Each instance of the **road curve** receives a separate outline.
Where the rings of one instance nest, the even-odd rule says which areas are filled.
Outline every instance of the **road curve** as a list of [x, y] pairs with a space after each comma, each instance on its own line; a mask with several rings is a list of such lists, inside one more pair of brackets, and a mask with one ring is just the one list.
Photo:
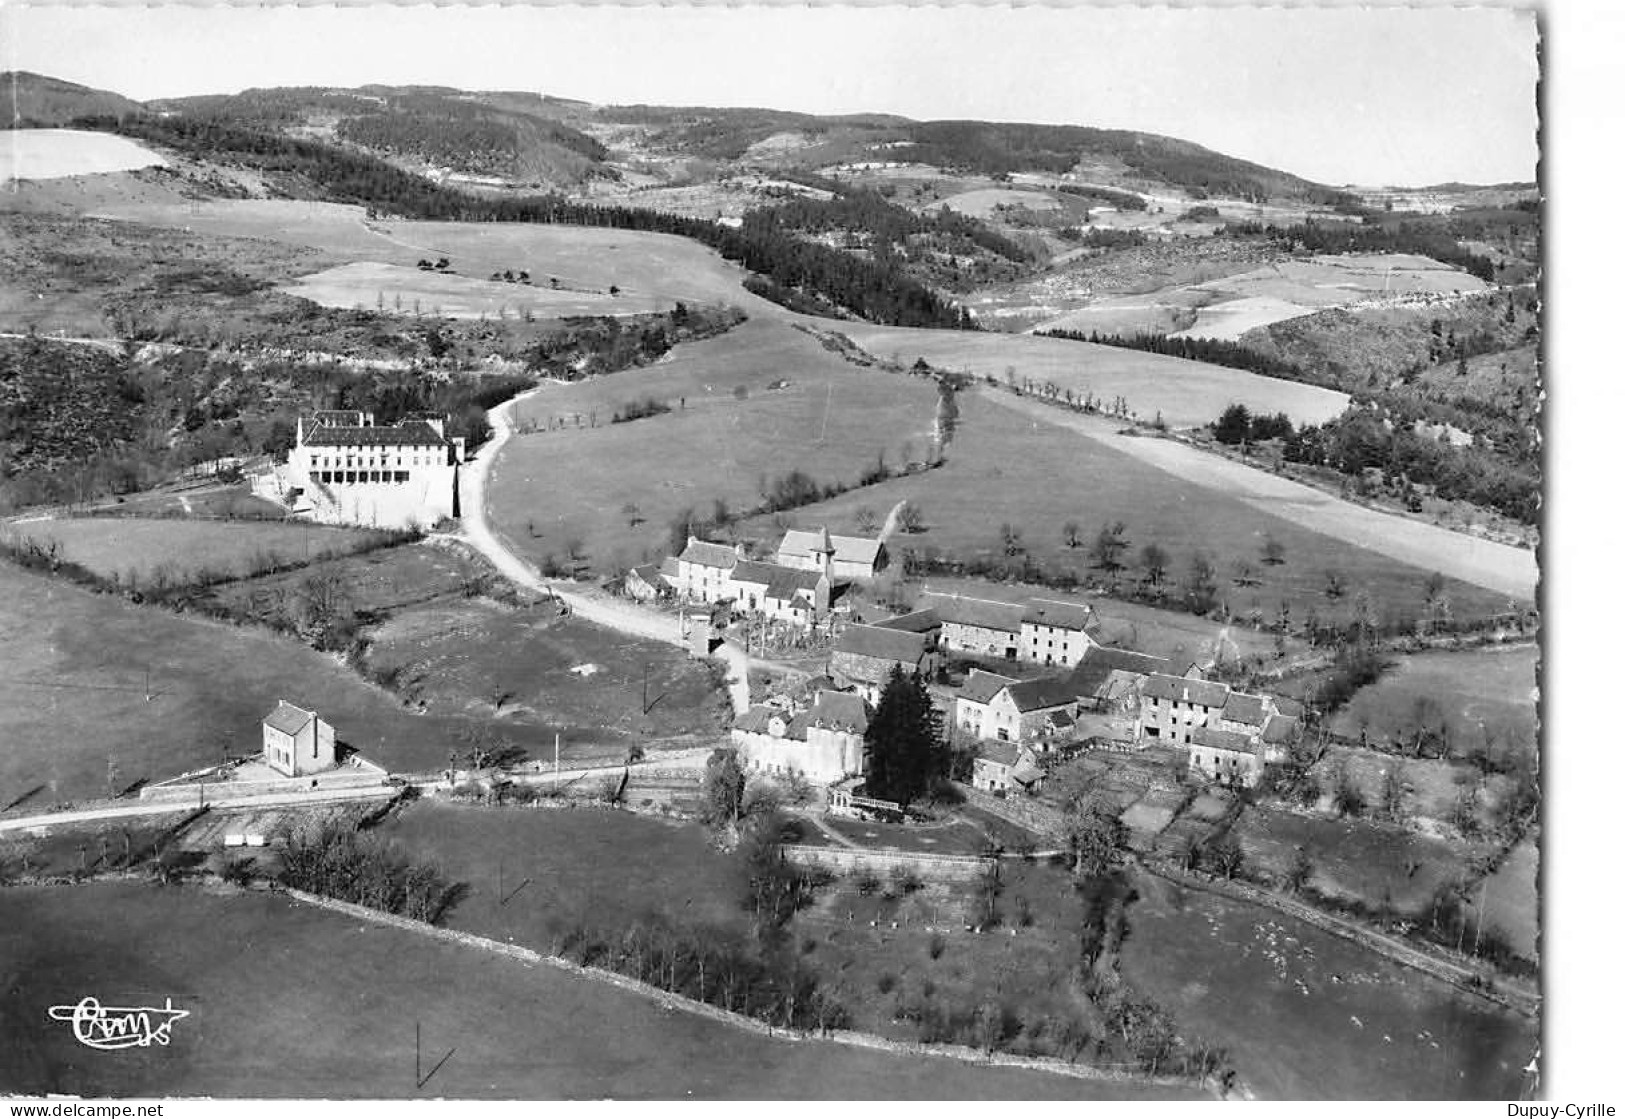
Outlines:
[[1116, 434], [1122, 424], [1066, 410], [1003, 391], [983, 390], [982, 397], [1037, 420], [1068, 428], [1196, 485], [1214, 489], [1321, 534], [1374, 551], [1426, 571], [1434, 571], [1524, 601], [1533, 601], [1540, 574], [1535, 552], [1486, 540], [1412, 519], [1355, 505], [1312, 487], [1172, 440], [1152, 437], [1123, 437]]
[[[487, 486], [503, 446], [513, 435], [511, 411], [538, 388], [507, 401], [488, 412], [493, 434], [460, 475], [461, 530], [455, 535], [486, 557], [506, 578], [521, 586], [556, 597], [568, 606], [572, 614], [595, 624], [654, 641], [687, 647], [679, 623], [668, 615], [626, 601], [593, 594], [543, 579], [535, 567], [516, 553], [492, 527], [487, 507]], [[744, 652], [725, 642], [715, 653], [729, 665], [729, 695], [736, 714], [750, 707], [747, 671], [751, 661]]]

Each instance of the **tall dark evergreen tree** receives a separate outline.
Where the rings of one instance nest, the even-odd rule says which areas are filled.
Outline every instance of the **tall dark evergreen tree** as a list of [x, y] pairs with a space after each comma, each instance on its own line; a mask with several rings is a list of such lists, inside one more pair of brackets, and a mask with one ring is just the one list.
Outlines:
[[895, 664], [865, 734], [866, 764], [865, 790], [872, 796], [897, 802], [905, 807], [928, 791], [942, 763], [940, 716], [931, 703], [923, 678], [918, 672], [904, 676], [900, 666]]

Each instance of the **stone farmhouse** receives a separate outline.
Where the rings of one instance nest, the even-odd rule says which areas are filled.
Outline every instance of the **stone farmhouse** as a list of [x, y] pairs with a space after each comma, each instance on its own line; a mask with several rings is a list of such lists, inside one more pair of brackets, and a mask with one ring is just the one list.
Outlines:
[[1142, 687], [1152, 674], [1174, 675], [1169, 660], [1131, 651], [1094, 646], [1074, 669], [1069, 679], [1070, 686], [1079, 699], [1080, 709], [1107, 714], [1131, 713], [1138, 704]]
[[806, 629], [830, 612], [833, 582], [827, 571], [798, 569], [742, 559], [735, 564], [729, 577], [733, 600], [741, 610], [761, 613], [773, 620], [795, 623]]
[[299, 503], [293, 507], [318, 521], [386, 527], [429, 526], [459, 514], [457, 491], [459, 465], [464, 461], [464, 439], [446, 436], [444, 415], [414, 415], [388, 426], [375, 425], [372, 413], [356, 411], [320, 411], [297, 420], [296, 441], [285, 466], [273, 480], [285, 494], [297, 491]]
[[972, 787], [993, 793], [1007, 793], [1015, 791], [1036, 792], [1041, 786], [1046, 775], [1029, 748], [1010, 742], [992, 742], [984, 744], [979, 755], [973, 760]]
[[700, 540], [690, 535], [682, 553], [677, 556], [677, 580], [675, 586], [677, 597], [686, 602], [712, 603], [731, 600], [730, 579], [733, 567], [744, 559], [743, 545], [727, 545]]
[[744, 770], [774, 776], [796, 776], [815, 784], [830, 785], [864, 773], [864, 734], [867, 729], [869, 710], [861, 697], [847, 693], [822, 690], [807, 709], [797, 712], [763, 704], [755, 705], [736, 718], [731, 734]]
[[788, 530], [776, 551], [776, 563], [781, 566], [816, 571], [826, 570], [824, 556], [829, 555], [832, 560], [827, 569], [834, 580], [869, 580], [886, 567], [887, 555], [883, 542], [877, 539], [829, 534], [826, 528], [815, 531]]
[[646, 602], [662, 598], [673, 593], [679, 567], [675, 558], [669, 557], [660, 564], [650, 563], [631, 568], [626, 575], [623, 586], [624, 592], [636, 600]]
[[880, 695], [895, 668], [900, 668], [904, 674], [920, 673], [927, 677], [935, 671], [937, 664], [934, 639], [930, 635], [872, 625], [852, 624], [845, 627], [835, 641], [829, 660], [829, 677], [838, 687], [854, 689], [871, 705], [878, 705]]
[[1031, 599], [1024, 603], [1012, 603], [955, 594], [928, 592], [921, 598], [922, 613], [929, 612], [940, 624], [939, 646], [945, 651], [956, 651], [989, 658], [1027, 661], [1066, 668], [1080, 662], [1095, 642], [1087, 631], [1094, 623], [1093, 609], [1086, 605], [1046, 599]]
[[959, 729], [978, 738], [1003, 742], [1028, 743], [1046, 742], [1070, 733], [1075, 724], [1077, 699], [1066, 678], [1053, 677], [1028, 680], [1018, 680], [974, 669], [955, 698], [953, 724]]
[[1303, 708], [1288, 698], [1237, 692], [1220, 683], [1165, 675], [1152, 675], [1143, 687], [1136, 737], [1142, 743], [1158, 741], [1190, 749], [1189, 767], [1213, 780], [1248, 786], [1254, 785], [1266, 765], [1282, 760], [1303, 735]]
[[298, 777], [331, 769], [337, 762], [334, 728], [316, 714], [280, 700], [277, 707], [262, 719], [262, 741], [263, 759], [273, 770], [288, 777]]

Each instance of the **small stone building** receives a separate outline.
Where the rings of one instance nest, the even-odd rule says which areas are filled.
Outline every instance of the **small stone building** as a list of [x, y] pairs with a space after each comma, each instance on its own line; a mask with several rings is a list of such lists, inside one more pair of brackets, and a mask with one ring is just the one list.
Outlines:
[[314, 712], [305, 710], [281, 700], [277, 707], [262, 720], [262, 747], [264, 760], [271, 768], [288, 777], [298, 777], [332, 768], [337, 762], [334, 729]]

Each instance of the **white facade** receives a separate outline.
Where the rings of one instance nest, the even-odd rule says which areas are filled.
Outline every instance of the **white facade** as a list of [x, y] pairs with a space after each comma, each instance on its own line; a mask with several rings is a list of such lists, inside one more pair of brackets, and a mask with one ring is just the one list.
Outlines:
[[388, 427], [376, 427], [367, 413], [347, 413], [342, 418], [360, 420], [352, 424], [300, 419], [296, 445], [289, 453], [283, 485], [303, 491], [311, 518], [324, 522], [398, 528], [414, 526], [426, 528], [457, 514], [458, 469], [463, 456], [462, 438], [445, 438], [443, 419], [410, 420]]

